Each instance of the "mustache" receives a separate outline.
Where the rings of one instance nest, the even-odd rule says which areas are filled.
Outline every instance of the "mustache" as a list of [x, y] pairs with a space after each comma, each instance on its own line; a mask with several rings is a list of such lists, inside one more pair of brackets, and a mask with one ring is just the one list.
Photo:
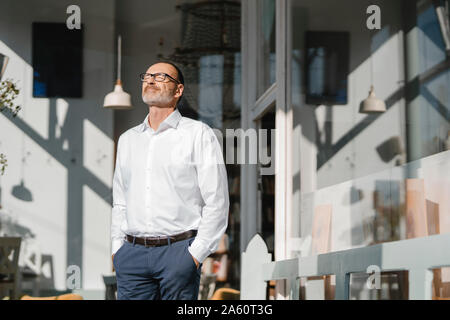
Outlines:
[[159, 90], [159, 88], [155, 86], [150, 86], [150, 85], [146, 87], [144, 91], [151, 90]]

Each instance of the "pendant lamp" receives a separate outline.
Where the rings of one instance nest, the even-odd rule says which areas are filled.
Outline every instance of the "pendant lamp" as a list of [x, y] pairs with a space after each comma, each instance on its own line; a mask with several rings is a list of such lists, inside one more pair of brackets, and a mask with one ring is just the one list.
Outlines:
[[377, 96], [375, 95], [373, 83], [374, 83], [373, 79], [373, 75], [372, 56], [370, 58], [370, 67], [372, 82], [372, 84], [370, 88], [369, 95], [367, 98], [360, 103], [360, 107], [359, 112], [367, 114], [382, 113], [386, 111], [386, 106], [384, 101], [375, 97]]
[[118, 41], [118, 68], [117, 70], [118, 76], [115, 84], [114, 91], [106, 95], [104, 101], [104, 108], [115, 109], [132, 109], [131, 100], [131, 96], [123, 90], [121, 79], [121, 37], [119, 34]]
[[372, 85], [370, 89], [369, 95], [366, 99], [361, 102], [359, 112], [368, 114], [375, 113], [382, 113], [386, 111], [386, 106], [383, 100], [376, 98], [373, 85]]

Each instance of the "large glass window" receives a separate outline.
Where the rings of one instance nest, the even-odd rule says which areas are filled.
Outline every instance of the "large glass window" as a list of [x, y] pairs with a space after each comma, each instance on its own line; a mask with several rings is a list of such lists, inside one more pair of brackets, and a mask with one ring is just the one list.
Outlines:
[[[448, 32], [439, 17], [437, 5], [447, 1], [386, 1], [381, 3], [382, 21], [380, 30], [369, 30], [365, 24], [367, 3], [355, 0], [329, 1], [291, 1], [291, 98], [294, 115], [294, 166], [298, 167], [299, 174], [294, 176], [294, 220], [297, 224], [291, 232], [291, 237], [301, 237], [303, 245], [301, 254], [305, 256], [370, 245], [385, 242], [427, 236], [450, 231], [450, 178], [442, 172], [450, 172], [450, 93], [449, 59], [445, 36]], [[333, 50], [328, 50], [328, 44], [341, 38], [345, 33], [349, 35], [348, 47], [340, 51], [348, 61], [348, 71], [333, 67]], [[384, 102], [387, 111], [375, 114], [363, 113], [360, 105], [367, 97], [372, 86], [376, 97]], [[330, 99], [329, 90], [320, 90], [343, 78], [346, 79], [347, 100], [343, 103]], [[384, 273], [383, 284], [398, 291], [391, 296], [407, 297], [395, 273]], [[355, 275], [351, 295], [356, 298], [367, 295], [357, 290], [359, 278]], [[316, 50], [309, 50], [307, 34], [314, 32]], [[306, 76], [316, 72], [311, 88]], [[314, 94], [314, 99], [308, 99], [308, 87]], [[333, 75], [334, 79], [329, 77], [324, 81], [323, 75]], [[312, 51], [315, 58], [310, 60]]]
[[420, 85], [418, 92], [414, 92], [414, 97], [411, 111], [414, 113], [413, 122], [409, 122], [414, 140], [410, 142], [414, 148], [410, 158], [414, 160], [448, 150], [450, 149], [450, 92], [449, 88], [450, 78], [450, 73], [448, 61], [448, 57], [444, 40], [443, 33], [437, 13], [436, 6], [430, 1], [425, 1], [417, 4], [416, 33], [416, 40], [419, 49], [417, 53], [418, 55], [417, 68], [419, 72], [418, 77]]

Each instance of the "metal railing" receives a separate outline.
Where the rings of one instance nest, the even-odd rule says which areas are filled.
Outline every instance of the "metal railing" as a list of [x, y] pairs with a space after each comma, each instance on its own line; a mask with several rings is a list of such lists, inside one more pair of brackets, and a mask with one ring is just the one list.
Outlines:
[[[299, 299], [299, 278], [332, 275], [336, 276], [335, 299], [342, 300], [349, 299], [350, 277], [351, 273], [366, 273], [370, 266], [377, 266], [381, 272], [407, 270], [409, 279], [409, 299], [421, 299], [426, 300], [432, 298], [433, 269], [450, 266], [450, 234], [442, 234], [424, 237], [385, 243], [361, 248], [357, 248], [312, 256], [271, 262], [264, 242], [260, 236], [256, 235], [249, 244], [242, 257], [243, 267], [243, 275], [251, 279], [245, 279], [241, 285], [242, 299], [264, 299], [262, 289], [266, 288], [267, 281], [286, 279], [289, 283], [289, 299]], [[263, 260], [266, 262], [259, 263], [260, 269], [255, 265]]]

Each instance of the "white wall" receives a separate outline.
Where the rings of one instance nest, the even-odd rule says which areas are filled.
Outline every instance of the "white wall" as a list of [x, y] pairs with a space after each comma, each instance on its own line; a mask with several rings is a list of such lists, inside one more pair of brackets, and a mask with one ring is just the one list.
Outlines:
[[[0, 151], [8, 156], [8, 165], [5, 175], [0, 178], [1, 198], [4, 218], [6, 214], [13, 215], [19, 225], [30, 229], [42, 254], [49, 254], [53, 262], [55, 287], [60, 290], [66, 289], [66, 269], [69, 264], [81, 266], [83, 289], [105, 289], [101, 275], [111, 273], [110, 240], [109, 236], [111, 189], [114, 157], [113, 132], [113, 112], [102, 108], [104, 96], [113, 89], [114, 73], [114, 25], [115, 3], [109, 0], [83, 1], [58, 0], [22, 1], [5, 0], [0, 2], [0, 52], [6, 54], [11, 58], [4, 77], [15, 79], [21, 91], [17, 101], [23, 107], [16, 120], [0, 114]], [[48, 99], [32, 97], [31, 36], [31, 22], [65, 22], [67, 18], [66, 7], [76, 3], [81, 9], [81, 20], [84, 30], [83, 75], [83, 97], [79, 99]], [[34, 200], [28, 202], [17, 199], [11, 193], [12, 188], [20, 182], [22, 177]], [[25, 165], [21, 164], [22, 148], [26, 158]], [[48, 276], [48, 264], [44, 269]]]

